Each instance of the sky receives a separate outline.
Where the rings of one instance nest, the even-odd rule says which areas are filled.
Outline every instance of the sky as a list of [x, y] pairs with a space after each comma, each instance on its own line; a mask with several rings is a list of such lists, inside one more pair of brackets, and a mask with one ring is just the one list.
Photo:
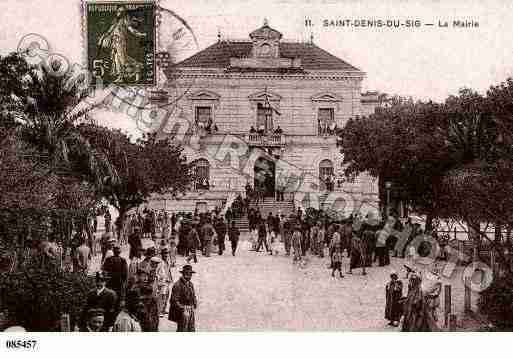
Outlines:
[[[189, 47], [183, 54], [188, 54], [208, 46], [217, 40], [218, 31], [223, 38], [248, 38], [248, 34], [262, 25], [265, 18], [269, 25], [282, 33], [284, 39], [308, 41], [313, 33], [314, 43], [365, 72], [363, 91], [372, 90], [422, 99], [440, 101], [464, 87], [470, 87], [482, 93], [491, 85], [499, 83], [513, 74], [513, 2], [498, 0], [479, 1], [445, 0], [410, 1], [405, 0], [218, 0], [161, 0], [160, 5], [175, 12], [189, 23], [198, 41], [197, 46]], [[84, 64], [86, 42], [83, 36], [81, 5], [80, 0], [0, 0], [0, 54], [5, 54], [16, 49], [19, 40], [28, 33], [42, 34], [48, 41], [52, 52], [61, 54], [74, 63]], [[354, 26], [358, 20], [396, 20], [404, 24], [408, 20], [422, 22], [420, 27], [381, 28]], [[164, 14], [160, 33], [162, 47], [168, 40], [172, 21]], [[346, 20], [352, 21], [353, 26], [323, 26], [323, 20]], [[451, 25], [454, 20], [479, 22], [478, 27], [456, 28]], [[313, 26], [305, 27], [305, 19], [310, 19]], [[438, 27], [446, 21], [449, 27]]]

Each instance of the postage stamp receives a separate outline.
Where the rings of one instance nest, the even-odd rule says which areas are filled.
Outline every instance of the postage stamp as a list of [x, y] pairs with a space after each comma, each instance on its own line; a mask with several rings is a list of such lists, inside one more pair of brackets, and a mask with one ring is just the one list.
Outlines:
[[104, 85], [114, 83], [118, 85], [137, 86], [137, 85], [150, 86], [155, 85], [155, 47], [156, 35], [155, 17], [156, 5], [154, 1], [98, 2], [86, 2], [87, 59], [89, 71], [93, 74], [93, 85], [101, 79]]

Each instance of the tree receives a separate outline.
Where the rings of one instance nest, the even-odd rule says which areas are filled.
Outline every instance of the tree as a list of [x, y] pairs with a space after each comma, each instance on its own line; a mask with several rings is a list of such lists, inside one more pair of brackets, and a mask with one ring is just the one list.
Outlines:
[[380, 108], [371, 116], [362, 118], [350, 119], [345, 126], [339, 133], [339, 145], [344, 156], [345, 173], [350, 179], [363, 172], [367, 172], [371, 175], [379, 178], [380, 196], [383, 202], [385, 181], [391, 181], [400, 188], [402, 199], [410, 203], [419, 211], [427, 214], [431, 219], [435, 207], [434, 184], [438, 182], [446, 164], [443, 154], [443, 137], [438, 134], [433, 135], [433, 129], [439, 126], [438, 122], [440, 109], [439, 105], [429, 102], [415, 102], [410, 99], [395, 97], [389, 101], [390, 107]]
[[134, 143], [127, 135], [118, 130], [112, 130], [102, 127], [84, 124], [80, 128], [81, 133], [89, 140], [93, 147], [104, 154], [115, 168], [118, 175], [118, 180], [110, 183], [102, 193], [105, 197], [119, 212], [123, 225], [128, 211], [139, 206], [144, 203], [154, 194], [165, 194], [174, 195], [185, 191], [191, 182], [190, 167], [182, 153], [182, 148], [173, 144], [167, 139], [157, 139], [156, 134], [146, 134]]
[[[54, 76], [62, 64], [58, 62], [51, 63], [51, 68], [28, 65], [22, 56], [13, 54], [0, 59], [0, 78], [4, 80], [0, 85], [0, 96], [2, 100], [0, 116], [0, 127], [6, 138], [10, 139], [11, 143], [3, 143], [6, 149], [18, 149], [23, 157], [16, 169], [11, 160], [9, 170], [18, 175], [26, 171], [26, 167], [36, 169], [37, 180], [30, 184], [37, 192], [42, 191], [48, 198], [48, 203], [40, 207], [37, 201], [33, 203], [32, 212], [37, 211], [48, 215], [57, 208], [70, 211], [69, 216], [86, 229], [85, 223], [89, 208], [73, 208], [69, 206], [72, 202], [64, 200], [64, 194], [72, 192], [85, 196], [82, 204], [97, 201], [103, 185], [108, 179], [111, 183], [116, 180], [116, 173], [105, 157], [94, 149], [78, 131], [77, 124], [84, 121], [90, 108], [79, 109], [80, 104], [87, 95], [86, 91], [74, 82], [70, 72]], [[21, 198], [32, 198], [22, 177], [19, 182], [13, 182], [4, 177], [1, 185], [12, 186], [10, 194], [13, 198], [17, 195]], [[27, 213], [22, 210], [17, 212], [22, 223], [27, 220]], [[39, 215], [33, 216], [43, 221]], [[92, 238], [92, 233], [87, 233]]]

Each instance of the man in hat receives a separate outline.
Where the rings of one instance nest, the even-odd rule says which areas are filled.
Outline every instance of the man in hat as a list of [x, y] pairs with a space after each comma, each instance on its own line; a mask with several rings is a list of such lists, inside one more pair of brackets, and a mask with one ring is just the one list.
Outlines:
[[215, 230], [217, 234], [218, 254], [218, 255], [222, 255], [225, 249], [225, 238], [227, 231], [227, 226], [222, 217], [220, 217], [216, 222]]
[[172, 272], [171, 270], [172, 266], [172, 262], [169, 256], [169, 249], [165, 246], [161, 251], [161, 261], [160, 268], [158, 276], [159, 278], [158, 290], [159, 308], [159, 312], [162, 316], [167, 313], [166, 308], [167, 303], [169, 299], [170, 287], [172, 283]]
[[403, 312], [402, 308], [403, 304], [402, 302], [403, 288], [403, 284], [398, 278], [397, 272], [394, 269], [390, 274], [391, 281], [386, 285], [386, 296], [385, 315], [385, 319], [389, 320], [389, 325], [397, 327]]
[[108, 278], [103, 272], [97, 272], [95, 279], [96, 288], [93, 289], [88, 293], [85, 306], [82, 313], [80, 326], [84, 329], [87, 324], [87, 314], [90, 309], [96, 309], [100, 308], [104, 310], [105, 318], [103, 325], [102, 331], [107, 331], [113, 324], [117, 310], [117, 295], [113, 290], [106, 288], [106, 285]]
[[157, 332], [159, 323], [159, 314], [158, 301], [154, 291], [154, 288], [148, 284], [141, 287], [141, 300], [143, 304], [144, 308], [143, 312], [141, 314], [141, 320], [140, 324], [143, 332]]
[[141, 288], [149, 283], [150, 274], [147, 270], [142, 268], [138, 268], [135, 276], [130, 278], [128, 282], [127, 289], [127, 293], [130, 292], [136, 292], [140, 294], [141, 290]]
[[232, 255], [235, 256], [238, 243], [240, 234], [240, 232], [236, 226], [235, 221], [232, 221], [229, 229], [228, 232], [229, 239], [231, 243]]
[[194, 263], [197, 263], [197, 257], [196, 252], [201, 246], [201, 244], [198, 233], [194, 225], [192, 225], [187, 235], [185, 243], [185, 255], [186, 259], [188, 262], [192, 259], [194, 259]]
[[134, 228], [134, 233], [131, 234], [128, 239], [128, 243], [130, 247], [129, 254], [129, 259], [131, 260], [138, 255], [138, 254], [142, 248], [142, 243], [141, 239], [140, 226], [139, 228], [138, 226]]
[[124, 291], [125, 293], [128, 277], [128, 266], [125, 258], [120, 256], [121, 251], [121, 247], [119, 244], [115, 244], [113, 250], [114, 255], [110, 257], [106, 258], [103, 266], [103, 270], [110, 276], [110, 278], [107, 284], [107, 287], [115, 291], [120, 301], [124, 296]]
[[206, 218], [206, 222], [202, 227], [202, 234], [204, 243], [203, 248], [203, 252], [204, 256], [209, 257], [212, 249], [212, 245], [214, 238], [216, 234], [215, 230], [211, 223], [212, 222], [210, 218]]
[[112, 236], [111, 232], [110, 232], [107, 231], [102, 234], [100, 244], [101, 244], [102, 260], [102, 264], [105, 259], [107, 251], [108, 251], [109, 247], [112, 242], [111, 240]]
[[79, 331], [86, 332], [101, 332], [104, 325], [105, 317], [105, 311], [100, 308], [93, 308], [88, 310], [86, 314], [87, 316], [86, 325]]
[[113, 249], [116, 242], [115, 238], [111, 237], [108, 241], [106, 247], [106, 251], [103, 259], [102, 264], [104, 264], [106, 259], [113, 256], [114, 255], [114, 251]]
[[135, 256], [130, 260], [130, 263], [128, 271], [128, 278], [129, 280], [133, 280], [136, 276], [141, 262], [142, 262], [144, 254], [144, 249], [140, 248], [139, 249], [139, 250]]
[[283, 237], [286, 255], [290, 257], [292, 239], [293, 227], [293, 222], [294, 216], [290, 213], [288, 220], [284, 222], [283, 227]]
[[163, 262], [161, 257], [156, 255], [150, 259], [150, 275], [151, 275], [155, 285], [155, 294], [157, 294], [157, 290], [159, 283], [165, 275], [162, 272], [162, 267], [163, 269], [162, 262]]
[[194, 272], [191, 265], [184, 265], [182, 271], [179, 272], [182, 273], [181, 278], [173, 285], [170, 302], [169, 320], [173, 321], [177, 323], [177, 332], [191, 332], [195, 331], [195, 317], [194, 312], [197, 307], [197, 299], [195, 293], [193, 284], [191, 283], [192, 275]]
[[149, 273], [151, 272], [151, 259], [155, 256], [156, 252], [155, 248], [154, 247], [150, 247], [145, 250], [144, 259], [140, 262], [139, 267], [139, 268], [143, 269]]
[[267, 236], [268, 228], [267, 230], [265, 219], [261, 218], [257, 228], [258, 232], [258, 242], [256, 250], [256, 252], [259, 252], [263, 244], [264, 246], [266, 251], [270, 253], [270, 250], [268, 246], [267, 240]]

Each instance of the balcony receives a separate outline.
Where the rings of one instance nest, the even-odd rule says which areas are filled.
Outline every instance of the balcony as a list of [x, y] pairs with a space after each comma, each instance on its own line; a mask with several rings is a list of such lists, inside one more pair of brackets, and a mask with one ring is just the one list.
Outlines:
[[275, 134], [261, 135], [256, 133], [254, 134], [247, 134], [243, 136], [244, 141], [250, 146], [263, 147], [281, 147], [285, 145], [285, 136], [282, 134]]

